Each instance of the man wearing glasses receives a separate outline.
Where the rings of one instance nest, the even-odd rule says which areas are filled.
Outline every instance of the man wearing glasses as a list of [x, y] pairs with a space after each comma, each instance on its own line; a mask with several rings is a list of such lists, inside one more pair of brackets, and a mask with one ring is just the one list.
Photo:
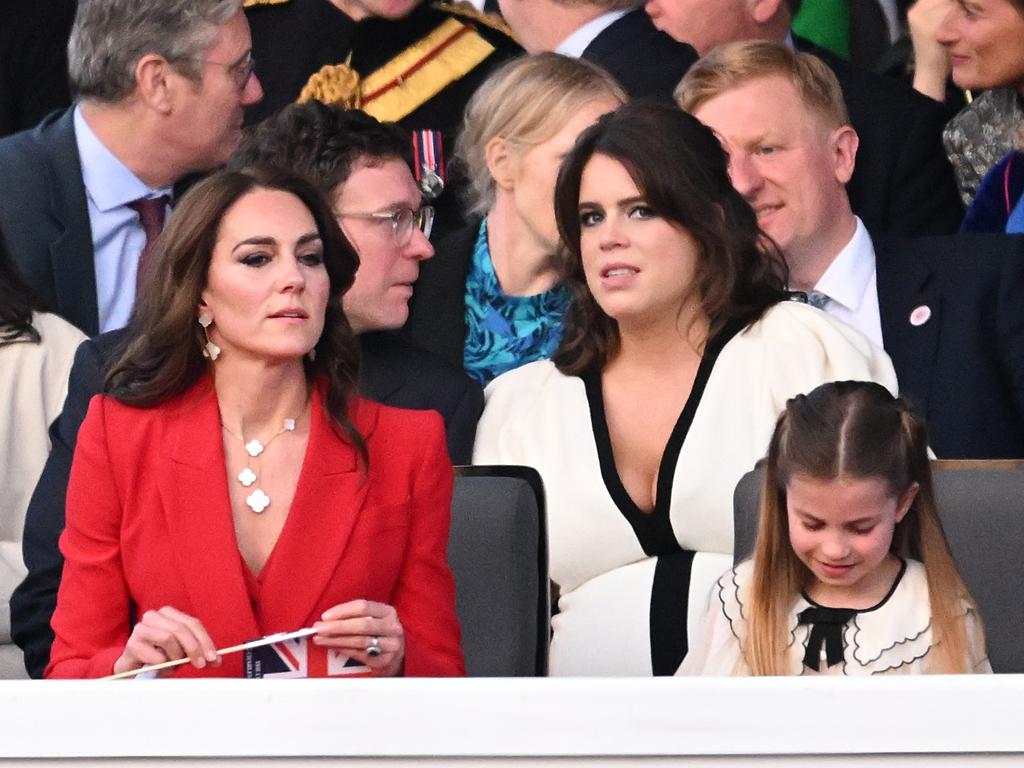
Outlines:
[[250, 33], [241, 0], [81, 0], [69, 41], [69, 76], [78, 101], [70, 110], [48, 116], [39, 126], [0, 141], [0, 228], [24, 277], [42, 302], [90, 335], [122, 327], [128, 319], [151, 243], [160, 231], [172, 201], [174, 185], [190, 174], [204, 171], [223, 163], [239, 141], [245, 108], [262, 99], [262, 87], [253, 73]]
[[[450, 456], [455, 463], [468, 463], [483, 402], [482, 389], [460, 370], [391, 334], [405, 323], [420, 262], [434, 254], [428, 239], [434, 211], [423, 204], [410, 168], [412, 158], [408, 134], [393, 124], [382, 124], [365, 114], [313, 103], [289, 106], [257, 127], [230, 159], [230, 166], [277, 165], [307, 176], [333, 202], [340, 224], [361, 258], [353, 285], [340, 300], [361, 347], [360, 391], [368, 398], [399, 407], [437, 410], [444, 418]], [[49, 625], [64, 564], [57, 543], [64, 524], [65, 493], [78, 431], [91, 397], [100, 392], [105, 366], [115, 359], [124, 331], [115, 331], [83, 343], [77, 352], [62, 413], [50, 429], [52, 449], [27, 511], [23, 547], [29, 575], [11, 597], [12, 638], [24, 650], [26, 667], [32, 676], [40, 677], [46, 665], [53, 636]]]

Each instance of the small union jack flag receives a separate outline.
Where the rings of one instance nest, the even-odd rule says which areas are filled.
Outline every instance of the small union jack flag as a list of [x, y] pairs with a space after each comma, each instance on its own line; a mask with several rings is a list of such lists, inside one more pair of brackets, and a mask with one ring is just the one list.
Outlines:
[[298, 678], [335, 677], [366, 673], [371, 670], [357, 660], [348, 657], [338, 650], [325, 648], [309, 642], [307, 637], [301, 637], [261, 647], [245, 650], [245, 677], [250, 678]]

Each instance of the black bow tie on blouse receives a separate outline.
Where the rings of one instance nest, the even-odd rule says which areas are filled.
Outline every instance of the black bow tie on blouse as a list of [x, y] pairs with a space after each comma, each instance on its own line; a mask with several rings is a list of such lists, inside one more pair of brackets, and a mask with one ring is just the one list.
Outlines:
[[812, 625], [803, 662], [806, 667], [820, 672], [821, 651], [824, 644], [826, 652], [827, 667], [831, 668], [844, 660], [844, 651], [842, 637], [843, 628], [858, 612], [853, 609], [837, 609], [822, 607], [810, 607], [798, 614], [798, 624], [803, 625], [808, 624]]

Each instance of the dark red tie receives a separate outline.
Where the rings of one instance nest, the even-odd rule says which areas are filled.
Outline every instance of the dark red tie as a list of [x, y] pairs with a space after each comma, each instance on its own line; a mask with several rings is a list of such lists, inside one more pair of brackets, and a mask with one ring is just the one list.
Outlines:
[[126, 204], [137, 212], [146, 236], [146, 241], [139, 258], [136, 283], [137, 290], [141, 287], [150, 254], [153, 246], [164, 225], [166, 207], [169, 202], [169, 196], [162, 196], [155, 198], [141, 198]]

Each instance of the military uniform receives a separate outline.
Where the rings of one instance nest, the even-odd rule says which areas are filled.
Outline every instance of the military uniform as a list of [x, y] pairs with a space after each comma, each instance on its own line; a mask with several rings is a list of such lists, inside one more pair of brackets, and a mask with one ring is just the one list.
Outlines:
[[[360, 108], [383, 121], [393, 121], [412, 131], [426, 130], [439, 131], [444, 162], [450, 158], [468, 99], [491, 72], [504, 61], [523, 53], [499, 18], [477, 12], [471, 6], [434, 3], [417, 6], [408, 17], [397, 20], [370, 18], [356, 23], [327, 0], [246, 0], [246, 12], [252, 32], [255, 71], [264, 89], [264, 100], [249, 109], [246, 122], [253, 123], [293, 101], [313, 98], [351, 108]], [[449, 190], [438, 203], [437, 229], [450, 231], [461, 219], [455, 194]]]

